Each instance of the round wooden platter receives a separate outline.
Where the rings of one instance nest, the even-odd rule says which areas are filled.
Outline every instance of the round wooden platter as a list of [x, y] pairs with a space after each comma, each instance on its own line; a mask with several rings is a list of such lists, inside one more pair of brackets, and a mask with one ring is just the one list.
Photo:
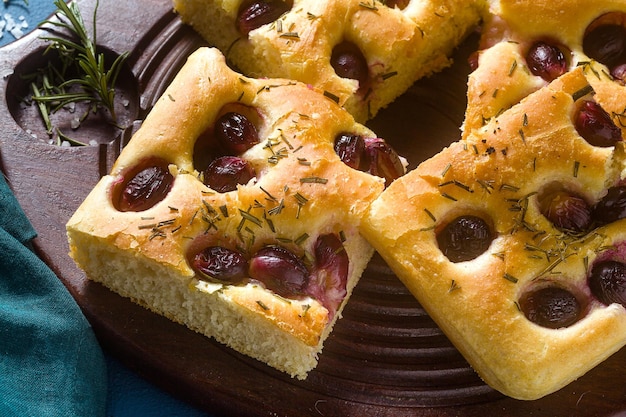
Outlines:
[[[119, 92], [124, 104], [121, 109], [123, 130], [118, 130], [91, 116], [75, 134], [95, 143], [91, 146], [61, 147], [50, 143], [36, 110], [21, 102], [28, 88], [23, 76], [38, 69], [45, 61], [41, 29], [0, 50], [0, 70], [3, 76], [0, 118], [0, 166], [39, 235], [35, 242], [38, 252], [61, 279], [88, 317], [104, 347], [133, 369], [175, 395], [215, 415], [258, 416], [560, 416], [614, 416], [626, 414], [626, 348], [620, 351], [583, 377], [558, 392], [536, 401], [519, 401], [504, 397], [486, 386], [379, 257], [373, 259], [323, 350], [318, 366], [304, 382], [296, 380], [142, 308], [88, 280], [67, 255], [65, 223], [101, 176], [107, 173], [124, 143], [192, 51], [206, 44], [172, 12], [169, 0], [101, 0], [97, 13], [98, 45], [112, 55], [130, 51]], [[459, 137], [459, 127], [463, 119], [468, 68], [465, 60], [477, 44], [474, 36], [458, 49], [453, 67], [431, 78], [420, 81], [368, 125], [410, 160], [411, 168]], [[77, 2], [89, 27], [96, 0]]]

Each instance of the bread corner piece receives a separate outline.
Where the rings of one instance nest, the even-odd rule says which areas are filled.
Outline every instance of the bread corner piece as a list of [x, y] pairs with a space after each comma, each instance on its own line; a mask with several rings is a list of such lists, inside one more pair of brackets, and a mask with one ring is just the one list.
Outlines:
[[[444, 0], [410, 1], [403, 9], [387, 6], [379, 1], [285, 0], [287, 11], [279, 17], [245, 34], [238, 31], [237, 24], [244, 6], [255, 2], [208, 0], [173, 0], [174, 9], [185, 23], [191, 26], [212, 45], [223, 51], [228, 61], [247, 75], [295, 79], [310, 84], [332, 96], [360, 122], [365, 122], [403, 93], [416, 81], [450, 65], [452, 52], [479, 23], [486, 7], [486, 0]], [[337, 75], [331, 62], [331, 57], [336, 46], [345, 42], [355, 45], [365, 58], [369, 73], [363, 86], [357, 80]]]
[[[575, 236], [560, 231], [542, 213], [540, 200], [559, 190], [578, 193], [591, 203], [599, 200], [608, 187], [619, 183], [623, 169], [623, 144], [605, 148], [591, 146], [577, 134], [572, 122], [578, 92], [586, 90], [587, 82], [580, 68], [533, 94], [460, 142], [456, 142], [395, 182], [372, 204], [363, 230], [365, 235], [482, 378], [492, 387], [515, 399], [533, 400], [554, 392], [583, 375], [626, 344], [626, 309], [618, 303], [606, 304], [599, 301], [588, 286], [589, 269], [600, 259], [615, 258], [624, 263], [625, 219]], [[452, 261], [438, 241], [443, 229], [455, 219], [470, 215], [482, 218], [490, 227], [494, 237], [485, 251], [468, 260]], [[575, 322], [558, 328], [549, 328], [530, 319], [522, 300], [526, 295], [544, 288], [563, 289], [575, 297], [580, 306], [581, 315]]]
[[[383, 191], [384, 180], [350, 168], [341, 162], [333, 148], [333, 140], [339, 133], [350, 132], [368, 137], [375, 135], [329, 99], [302, 84], [287, 80], [246, 78], [228, 68], [222, 54], [215, 48], [201, 48], [192, 55], [121, 153], [110, 174], [102, 178], [68, 222], [67, 229], [71, 256], [91, 279], [151, 310], [300, 379], [316, 366], [323, 345], [374, 250], [359, 233], [361, 220], [369, 204]], [[344, 299], [333, 309], [311, 296], [281, 297], [261, 283], [251, 280], [232, 285], [202, 278], [191, 266], [192, 255], [210, 244], [238, 250], [247, 256], [267, 245], [280, 245], [315, 264], [314, 245], [319, 236], [331, 233], [340, 237], [349, 260], [348, 276]], [[202, 159], [200, 141], [209, 136], [217, 117], [228, 111], [242, 111], [255, 120], [261, 141], [240, 156], [254, 166], [257, 177], [233, 191], [217, 193], [204, 184], [197, 160]], [[170, 190], [163, 200], [142, 211], [119, 211], [116, 203], [123, 185], [136, 169], [152, 159], [165, 161], [174, 180]]]

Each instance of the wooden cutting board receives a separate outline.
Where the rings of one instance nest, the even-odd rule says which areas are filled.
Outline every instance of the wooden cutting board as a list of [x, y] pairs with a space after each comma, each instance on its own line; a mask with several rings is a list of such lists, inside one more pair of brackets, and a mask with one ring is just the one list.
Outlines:
[[[93, 116], [74, 134], [97, 145], [65, 148], [50, 143], [35, 109], [20, 102], [28, 87], [20, 74], [31, 73], [45, 63], [40, 29], [0, 50], [0, 71], [3, 75], [0, 120], [0, 166], [39, 235], [35, 242], [38, 252], [68, 288], [92, 324], [103, 346], [127, 365], [175, 395], [217, 415], [256, 416], [521, 416], [613, 416], [626, 414], [626, 348], [577, 381], [558, 392], [537, 401], [523, 402], [506, 398], [486, 386], [379, 257], [373, 259], [327, 343], [318, 366], [305, 381], [298, 381], [135, 305], [87, 279], [69, 258], [64, 224], [103, 174], [107, 173], [120, 150], [191, 52], [206, 44], [172, 13], [169, 0], [101, 0], [97, 14], [98, 44], [113, 56], [129, 50], [128, 66], [123, 73], [118, 96], [125, 101], [121, 121], [127, 128], [119, 131]], [[420, 81], [368, 125], [416, 165], [459, 137], [459, 127], [463, 119], [468, 68], [465, 60], [477, 45], [474, 37], [457, 50], [455, 66], [429, 79]], [[85, 0], [78, 3], [89, 27], [96, 0]]]

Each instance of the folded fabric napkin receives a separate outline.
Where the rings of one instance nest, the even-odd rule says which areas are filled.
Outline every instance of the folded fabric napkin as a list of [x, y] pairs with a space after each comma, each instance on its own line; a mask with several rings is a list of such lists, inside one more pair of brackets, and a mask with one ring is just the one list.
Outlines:
[[107, 385], [107, 372], [103, 354], [90, 326], [75, 301], [53, 272], [41, 261], [31, 249], [30, 242], [36, 234], [0, 172], [0, 416], [6, 417], [53, 416], [105, 416]]

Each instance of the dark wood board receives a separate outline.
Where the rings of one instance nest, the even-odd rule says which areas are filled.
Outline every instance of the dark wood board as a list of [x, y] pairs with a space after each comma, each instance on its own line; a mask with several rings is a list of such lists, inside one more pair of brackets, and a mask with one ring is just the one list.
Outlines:
[[[169, 0], [101, 0], [98, 12], [98, 44], [113, 54], [131, 51], [118, 95], [129, 102], [121, 111], [126, 130], [116, 130], [94, 117], [75, 134], [97, 142], [97, 146], [63, 148], [50, 144], [34, 108], [25, 107], [19, 99], [27, 87], [20, 75], [37, 69], [44, 61], [40, 29], [0, 50], [0, 70], [3, 74], [0, 119], [0, 166], [39, 235], [35, 242], [39, 254], [61, 279], [90, 320], [103, 346], [127, 365], [165, 389], [215, 415], [250, 416], [556, 416], [626, 416], [626, 348], [620, 351], [583, 377], [558, 392], [536, 401], [519, 401], [506, 398], [486, 386], [379, 257], [373, 259], [327, 343], [318, 366], [304, 382], [296, 380], [131, 303], [99, 285], [89, 282], [68, 256], [64, 224], [98, 180], [110, 168], [121, 147], [192, 51], [206, 44], [172, 12]], [[459, 129], [463, 116], [468, 68], [465, 60], [476, 45], [475, 35], [457, 50], [455, 66], [429, 79], [420, 81], [368, 125], [409, 159], [412, 167], [459, 137]], [[95, 0], [78, 1], [89, 26]]]

